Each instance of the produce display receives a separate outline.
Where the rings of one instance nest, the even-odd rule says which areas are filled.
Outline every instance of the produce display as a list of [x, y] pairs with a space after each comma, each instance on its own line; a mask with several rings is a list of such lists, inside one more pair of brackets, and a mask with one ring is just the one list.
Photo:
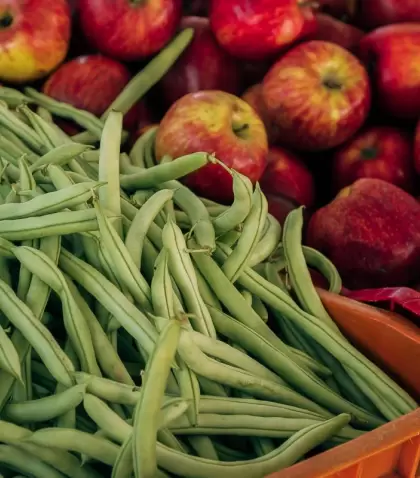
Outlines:
[[[420, 207], [417, 175], [420, 170], [419, 82], [415, 67], [420, 51], [420, 11], [407, 0], [405, 8], [379, 0], [367, 0], [363, 8], [353, 1], [321, 0], [316, 4], [294, 0], [131, 1], [123, 0], [59, 0], [50, 12], [47, 1], [0, 2], [0, 42], [11, 54], [0, 53], [0, 381], [0, 476], [48, 478], [129, 477], [261, 478], [361, 436], [418, 408], [416, 400], [347, 339], [326, 310], [317, 287], [319, 281], [337, 298], [340, 293], [364, 302], [392, 302], [413, 313], [415, 291], [406, 287], [417, 283], [420, 264]], [[38, 14], [44, 17], [43, 31], [28, 27]]]

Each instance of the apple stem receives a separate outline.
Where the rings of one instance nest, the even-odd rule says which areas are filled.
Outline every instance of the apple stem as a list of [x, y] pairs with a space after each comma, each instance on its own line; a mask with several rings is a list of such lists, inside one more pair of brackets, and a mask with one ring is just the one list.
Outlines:
[[12, 14], [8, 11], [6, 11], [0, 17], [0, 29], [4, 29], [9, 27], [13, 24], [14, 18]]
[[236, 135], [239, 136], [249, 128], [249, 124], [245, 123], [237, 127], [233, 126], [233, 130]]
[[134, 6], [138, 6], [144, 3], [146, 1], [144, 0], [130, 0], [130, 3]]

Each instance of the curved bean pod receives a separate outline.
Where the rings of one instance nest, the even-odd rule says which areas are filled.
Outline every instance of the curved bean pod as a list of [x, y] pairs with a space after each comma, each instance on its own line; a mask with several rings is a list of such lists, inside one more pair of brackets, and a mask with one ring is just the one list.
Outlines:
[[277, 219], [270, 214], [267, 214], [267, 218], [268, 226], [267, 231], [263, 234], [254, 251], [248, 261], [248, 267], [253, 267], [269, 258], [271, 254], [275, 251], [279, 244], [281, 239], [281, 226]]
[[70, 142], [61, 145], [49, 151], [44, 155], [39, 157], [31, 163], [30, 170], [32, 171], [50, 164], [65, 165], [72, 159], [92, 149], [92, 146]]

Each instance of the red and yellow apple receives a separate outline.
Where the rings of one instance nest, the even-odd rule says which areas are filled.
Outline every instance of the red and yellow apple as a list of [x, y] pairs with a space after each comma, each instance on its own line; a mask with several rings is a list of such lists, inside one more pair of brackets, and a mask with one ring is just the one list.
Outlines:
[[[165, 155], [175, 158], [198, 151], [212, 153], [223, 163], [250, 178], [253, 183], [260, 179], [265, 168], [268, 149], [267, 138], [264, 125], [256, 112], [243, 100], [226, 92], [211, 90], [187, 94], [172, 105], [161, 121], [157, 133], [155, 150], [158, 161]], [[233, 200], [232, 177], [223, 166], [216, 164], [209, 164], [199, 170], [188, 175], [185, 179], [186, 184], [202, 196], [224, 202]]]
[[334, 154], [333, 165], [333, 179], [337, 191], [361, 178], [378, 178], [394, 184], [408, 191], [412, 191], [414, 174], [413, 161], [413, 151], [411, 138], [408, 134], [395, 127], [383, 126], [375, 126], [367, 128], [352, 138]]
[[63, 61], [66, 55], [69, 44], [71, 24], [71, 12], [67, 0], [33, 0], [29, 1], [13, 0], [0, 0], [0, 48], [2, 52], [0, 56], [0, 80], [16, 83], [23, 83], [39, 79], [47, 75]]
[[420, 205], [416, 198], [394, 185], [383, 180], [367, 178], [359, 180], [342, 190], [332, 202], [315, 212], [310, 221], [307, 232], [307, 243], [321, 252], [331, 259], [340, 272], [345, 286], [352, 289], [391, 286], [395, 285], [404, 286], [417, 277], [420, 264]]
[[339, 145], [351, 137], [363, 124], [369, 112], [371, 96], [368, 74], [363, 66], [354, 55], [338, 45], [323, 41], [309, 41], [294, 47], [275, 63], [264, 78], [262, 91], [263, 99], [269, 114], [276, 123], [279, 131], [280, 140], [285, 144], [301, 150], [314, 151], [325, 150]]
[[314, 180], [311, 173], [304, 163], [297, 155], [286, 149], [279, 147], [270, 147], [267, 157], [267, 166], [260, 181], [261, 187], [264, 193], [272, 195], [281, 195], [291, 199], [300, 205], [303, 205], [309, 208], [312, 207], [315, 199], [315, 187]]
[[178, 99], [188, 93], [204, 90], [220, 90], [235, 94], [239, 92], [240, 78], [239, 66], [235, 58], [233, 58], [219, 46], [210, 28], [209, 20], [202, 17], [184, 17], [181, 22], [181, 28], [194, 28], [194, 37], [190, 44], [181, 56], [164, 77], [161, 81], [161, 93], [167, 106], [169, 106]]
[[420, 57], [420, 23], [405, 23], [380, 27], [366, 35], [360, 42], [358, 50], [359, 56], [369, 67], [378, 104], [388, 113], [399, 118], [410, 119], [418, 119], [420, 110], [420, 75], [419, 71]]
[[[61, 65], [49, 78], [43, 86], [44, 93], [60, 101], [68, 103], [78, 108], [86, 110], [99, 117], [103, 114], [112, 102], [124, 88], [131, 79], [131, 75], [126, 66], [119, 62], [100, 54], [80, 56]], [[124, 116], [124, 126], [129, 130], [136, 127], [141, 111], [144, 115], [145, 106], [137, 104]]]
[[262, 0], [250, 2], [249, 0], [212, 0], [210, 8], [210, 23], [217, 40], [230, 54], [246, 59], [263, 59], [276, 54], [285, 47], [293, 43], [300, 35], [304, 27], [308, 14], [307, 7], [300, 7], [298, 0]]
[[175, 33], [181, 17], [182, 9], [181, 0], [155, 0], [151, 1], [139, 0], [79, 0], [79, 11], [81, 24], [86, 37], [100, 52], [120, 60], [131, 61], [140, 59], [156, 53], [169, 42]]
[[262, 84], [256, 84], [249, 88], [243, 93], [242, 98], [245, 101], [256, 111], [262, 120], [266, 129], [269, 144], [272, 145], [277, 143], [278, 137], [278, 133], [276, 124], [271, 118], [268, 113], [264, 102], [262, 96]]

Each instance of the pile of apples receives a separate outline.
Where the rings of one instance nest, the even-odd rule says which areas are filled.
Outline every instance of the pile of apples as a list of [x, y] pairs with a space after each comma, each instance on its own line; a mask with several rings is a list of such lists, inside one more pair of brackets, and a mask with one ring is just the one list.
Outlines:
[[[48, 95], [100, 116], [138, 70], [167, 44], [181, 28], [192, 27], [195, 32], [192, 42], [163, 79], [125, 116], [124, 128], [131, 132], [131, 144], [149, 125], [159, 123], [156, 145], [156, 159], [168, 154], [175, 157], [197, 151], [213, 153], [222, 161], [260, 184], [269, 199], [270, 212], [282, 222], [290, 210], [301, 205], [306, 207], [307, 222], [306, 241], [334, 260], [348, 288], [405, 285], [420, 279], [420, 189], [420, 0], [32, 0], [0, 0], [0, 80], [5, 83], [22, 84], [33, 83]], [[212, 164], [188, 176], [184, 182], [201, 195], [226, 204], [232, 200], [232, 179], [221, 166]], [[71, 134], [79, 129], [68, 121], [59, 125]]]

